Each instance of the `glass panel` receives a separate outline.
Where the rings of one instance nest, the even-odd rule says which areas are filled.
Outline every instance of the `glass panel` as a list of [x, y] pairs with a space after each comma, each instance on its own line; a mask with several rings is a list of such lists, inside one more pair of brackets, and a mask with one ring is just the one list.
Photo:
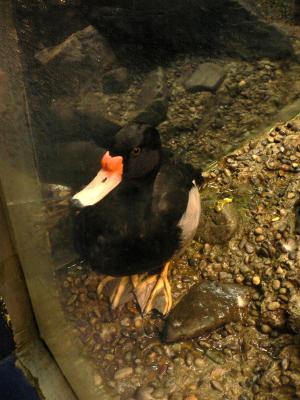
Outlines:
[[[297, 1], [193, 0], [115, 0], [111, 1], [75, 0], [4, 1], [1, 29], [2, 36], [0, 74], [4, 102], [0, 109], [5, 128], [1, 136], [1, 183], [41, 335], [80, 400], [106, 399], [182, 399], [237, 398], [245, 400], [262, 375], [262, 371], [248, 373], [243, 363], [247, 379], [237, 388], [234, 373], [241, 377], [241, 364], [244, 356], [239, 341], [248, 332], [243, 324], [227, 325], [209, 336], [170, 344], [163, 343], [162, 333], [170, 301], [168, 281], [161, 279], [159, 292], [166, 296], [154, 306], [160, 310], [142, 314], [143, 300], [154, 284], [153, 272], [157, 272], [170, 257], [178, 254], [184, 240], [190, 245], [180, 260], [172, 260], [170, 279], [175, 305], [196, 281], [203, 279], [231, 282], [239, 278], [237, 267], [223, 262], [223, 252], [229, 260], [231, 248], [221, 248], [217, 258], [210, 257], [211, 245], [207, 236], [191, 243], [198, 216], [197, 198], [188, 197], [192, 186], [181, 180], [181, 175], [200, 179], [200, 169], [208, 170], [224, 156], [267, 131], [276, 123], [293, 118], [300, 111], [299, 8]], [[254, 190], [248, 181], [243, 185], [233, 175], [235, 161], [231, 160], [222, 177], [204, 174], [214, 180], [217, 195], [216, 214], [232, 201], [233, 187], [240, 189], [238, 201], [245, 208], [245, 196]], [[125, 205], [118, 203], [118, 197], [105, 196], [99, 203], [100, 193], [92, 191], [73, 197], [98, 174], [101, 165], [110, 174], [97, 176], [111, 194], [127, 189], [118, 179], [122, 176], [146, 177]], [[146, 150], [151, 154], [146, 163], [134, 168], [129, 161]], [[233, 354], [230, 377], [226, 389], [218, 382], [226, 372], [226, 363]], [[119, 287], [107, 274], [125, 276], [131, 272], [131, 278]], [[156, 158], [159, 131], [164, 155], [161, 164]], [[215, 194], [203, 191], [204, 202], [211, 205], [216, 201]], [[116, 135], [124, 126], [127, 131], [126, 142], [117, 142]], [[233, 183], [226, 193], [220, 192], [222, 178]], [[262, 327], [256, 307], [253, 319], [248, 325]], [[263, 287], [257, 277], [243, 286]], [[162, 171], [166, 159], [171, 165], [166, 179]], [[139, 242], [147, 234], [151, 239], [143, 249]], [[123, 172], [118, 171], [120, 158], [114, 165], [113, 156], [122, 158]], [[175, 229], [163, 231], [169, 217]], [[136, 272], [151, 273], [148, 280], [145, 275], [133, 276]], [[248, 261], [254, 251], [248, 244]], [[262, 340], [258, 329], [253, 340]], [[164, 204], [169, 215], [162, 217]], [[183, 167], [182, 162], [189, 163], [193, 168]], [[281, 331], [274, 328], [274, 339]], [[119, 154], [116, 142], [124, 152]], [[224, 308], [231, 305], [224, 300]], [[127, 264], [135, 268], [128, 271]]]

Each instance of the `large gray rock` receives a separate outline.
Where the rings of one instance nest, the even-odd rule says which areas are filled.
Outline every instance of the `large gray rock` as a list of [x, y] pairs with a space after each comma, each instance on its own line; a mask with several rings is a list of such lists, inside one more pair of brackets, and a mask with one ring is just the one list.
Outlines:
[[211, 63], [203, 63], [190, 75], [184, 83], [185, 88], [192, 92], [202, 91], [206, 91], [215, 92], [220, 86], [225, 76], [225, 72], [223, 68], [217, 64]]
[[172, 342], [197, 337], [216, 329], [224, 324], [235, 321], [239, 321], [241, 317], [243, 309], [245, 309], [250, 299], [250, 292], [248, 288], [234, 284], [226, 284], [218, 282], [212, 282], [204, 281], [199, 284], [194, 285], [169, 314], [164, 328], [163, 337], [166, 342]]
[[240, 56], [244, 58], [258, 57], [283, 58], [292, 54], [292, 47], [287, 36], [275, 27], [262, 20], [256, 11], [255, 2], [251, 0], [163, 0], [138, 0], [115, 0], [112, 4], [111, 0], [103, 0], [99, 2], [88, 0], [81, 5], [89, 20], [102, 32], [117, 42], [140, 44], [144, 46], [149, 45], [149, 50], [164, 47], [169, 51], [208, 50], [224, 51], [228, 54]]
[[165, 75], [164, 70], [160, 67], [149, 74], [146, 78], [143, 84], [139, 95], [137, 101], [137, 110], [135, 115], [132, 119], [133, 122], [143, 123], [151, 125], [156, 126], [165, 120], [167, 115], [168, 107], [168, 91], [166, 79]]
[[52, 88], [55, 93], [66, 94], [75, 93], [81, 90], [93, 86], [99, 86], [100, 84], [102, 75], [118, 64], [116, 56], [105, 38], [92, 26], [89, 26], [73, 34], [61, 43], [52, 47], [44, 49], [36, 53], [35, 57], [44, 67], [52, 84]]

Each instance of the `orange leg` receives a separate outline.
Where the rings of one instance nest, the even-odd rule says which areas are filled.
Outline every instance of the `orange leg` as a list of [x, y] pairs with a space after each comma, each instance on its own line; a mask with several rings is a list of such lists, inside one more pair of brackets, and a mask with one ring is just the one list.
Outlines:
[[162, 313], [165, 317], [168, 314], [172, 307], [172, 297], [170, 284], [168, 280], [168, 273], [170, 262], [167, 262], [164, 267], [160, 275], [153, 275], [149, 277], [143, 281], [136, 280], [135, 285], [133, 283], [135, 295], [143, 314], [146, 314], [150, 312], [154, 309], [156, 309]]
[[115, 281], [115, 282], [111, 291], [109, 294], [109, 298], [111, 305], [112, 309], [115, 309], [120, 305], [124, 303], [124, 298], [126, 298], [126, 292], [128, 292], [129, 277], [127, 276], [123, 276], [125, 277], [118, 278], [111, 276], [106, 276], [100, 283], [98, 286], [97, 291], [98, 297], [100, 298], [104, 290], [104, 289], [109, 282]]

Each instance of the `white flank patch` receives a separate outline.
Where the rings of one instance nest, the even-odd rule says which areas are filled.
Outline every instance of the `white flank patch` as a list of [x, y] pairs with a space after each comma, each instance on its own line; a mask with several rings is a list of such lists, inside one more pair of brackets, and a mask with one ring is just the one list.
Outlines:
[[199, 223], [201, 211], [201, 204], [200, 195], [198, 189], [193, 180], [193, 187], [189, 192], [189, 196], [186, 210], [179, 221], [178, 226], [182, 231], [181, 238], [181, 242], [182, 248], [189, 244], [192, 240], [197, 230]]

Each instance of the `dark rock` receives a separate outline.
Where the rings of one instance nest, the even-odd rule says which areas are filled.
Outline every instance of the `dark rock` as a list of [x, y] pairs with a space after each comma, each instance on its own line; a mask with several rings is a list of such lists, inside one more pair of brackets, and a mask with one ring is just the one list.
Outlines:
[[118, 43], [131, 43], [150, 49], [164, 48], [169, 51], [183, 51], [199, 49], [204, 50], [221, 50], [231, 55], [236, 55], [244, 57], [260, 57], [283, 58], [292, 54], [292, 47], [287, 35], [261, 19], [252, 0], [189, 0], [188, 4], [181, 0], [150, 1], [144, 0], [137, 2], [133, 0], [116, 0], [113, 4], [108, 0], [97, 2], [90, 0], [83, 3], [81, 8], [86, 14], [87, 18], [102, 32]]
[[78, 99], [76, 105], [76, 111], [78, 114], [82, 128], [82, 130], [98, 144], [104, 147], [108, 147], [111, 145], [114, 134], [122, 127], [116, 122], [111, 120], [106, 111], [104, 106], [103, 99], [103, 95], [98, 92], [87, 92]]
[[129, 86], [129, 82], [127, 69], [123, 67], [119, 67], [119, 68], [114, 69], [104, 74], [102, 80], [103, 91], [106, 93], [119, 93], [123, 92], [127, 90]]
[[55, 46], [44, 49], [36, 53], [35, 57], [45, 68], [52, 83], [52, 87], [55, 93], [66, 94], [73, 93], [85, 88], [100, 85], [102, 74], [110, 69], [117, 64], [116, 56], [106, 40], [94, 27], [90, 26], [73, 34], [61, 43]]
[[161, 67], [156, 70], [151, 72], [147, 77], [142, 87], [139, 95], [137, 101], [137, 112], [133, 119], [134, 122], [143, 123], [148, 124], [152, 126], [156, 126], [165, 120], [167, 115], [168, 105], [168, 92], [166, 79], [164, 71]]
[[203, 91], [209, 91], [214, 92], [218, 89], [222, 82], [225, 76], [225, 72], [223, 68], [217, 64], [211, 63], [204, 63], [199, 66], [185, 82], [184, 85], [186, 89], [192, 92]]
[[227, 243], [234, 235], [237, 231], [239, 224], [238, 225], [239, 217], [238, 213], [232, 204], [225, 204], [220, 211], [216, 211], [215, 203], [203, 200], [202, 203], [202, 208], [201, 217], [197, 234], [203, 240], [207, 243], [214, 244], [220, 244]]
[[247, 306], [250, 296], [250, 291], [245, 287], [233, 284], [222, 284], [218, 282], [204, 282], [194, 285], [188, 293], [175, 307], [170, 313], [166, 321], [163, 334], [163, 337], [166, 342], [172, 342], [196, 337], [213, 330], [227, 323], [240, 320], [242, 314], [242, 310]]
[[71, 140], [82, 140], [93, 141], [100, 146], [105, 148], [109, 146], [114, 135], [121, 127], [109, 118], [103, 107], [100, 94], [96, 92], [89, 92], [81, 96], [71, 97], [60, 97], [53, 103], [47, 113], [50, 116], [49, 121], [51, 121], [51, 130], [52, 140], [59, 142], [65, 142]]
[[288, 306], [289, 324], [294, 331], [298, 333], [300, 332], [300, 292], [298, 291], [292, 295], [289, 301]]

